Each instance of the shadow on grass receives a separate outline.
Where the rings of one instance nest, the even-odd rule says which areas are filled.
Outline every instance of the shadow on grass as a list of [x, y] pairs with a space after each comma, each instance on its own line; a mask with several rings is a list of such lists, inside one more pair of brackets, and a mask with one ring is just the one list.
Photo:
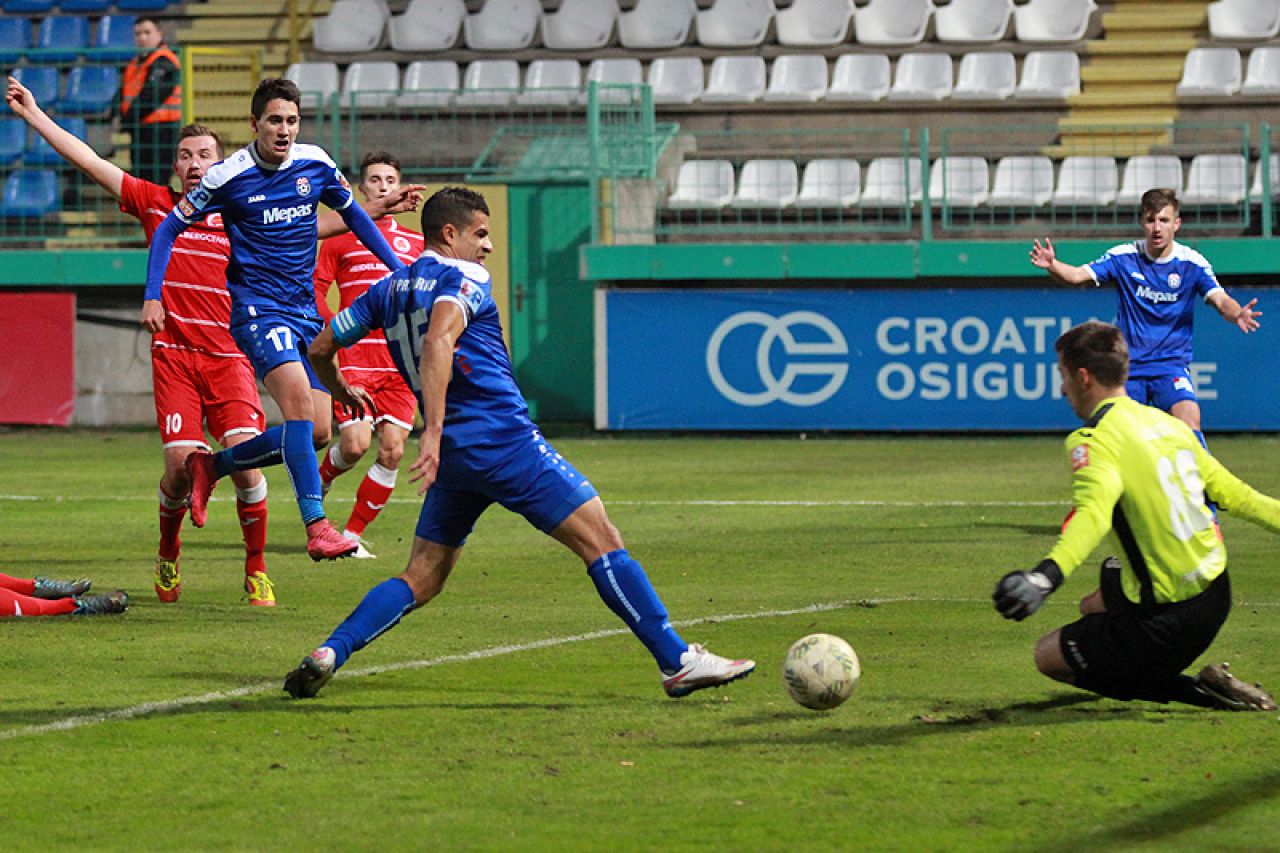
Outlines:
[[1061, 526], [1053, 524], [1041, 524], [1019, 523], [1004, 521], [983, 520], [978, 522], [976, 526], [984, 528], [993, 528], [1020, 532], [1029, 536], [1040, 537], [1055, 537], [1061, 532]]

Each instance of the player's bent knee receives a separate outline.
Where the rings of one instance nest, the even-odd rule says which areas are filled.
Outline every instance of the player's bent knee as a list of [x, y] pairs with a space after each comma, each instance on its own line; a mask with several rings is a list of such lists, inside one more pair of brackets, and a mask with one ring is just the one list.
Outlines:
[[1038, 670], [1047, 677], [1060, 682], [1069, 683], [1074, 683], [1074, 673], [1061, 653], [1060, 631], [1056, 630], [1040, 638], [1037, 643], [1034, 654], [1035, 663]]

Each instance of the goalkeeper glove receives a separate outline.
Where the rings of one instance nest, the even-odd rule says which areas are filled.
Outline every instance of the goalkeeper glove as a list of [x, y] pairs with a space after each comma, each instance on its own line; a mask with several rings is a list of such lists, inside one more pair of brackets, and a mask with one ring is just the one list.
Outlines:
[[1005, 618], [1020, 621], [1036, 612], [1051, 593], [1063, 583], [1063, 573], [1053, 560], [1044, 560], [1032, 571], [1016, 571], [1006, 574], [998, 583], [992, 597], [996, 608]]

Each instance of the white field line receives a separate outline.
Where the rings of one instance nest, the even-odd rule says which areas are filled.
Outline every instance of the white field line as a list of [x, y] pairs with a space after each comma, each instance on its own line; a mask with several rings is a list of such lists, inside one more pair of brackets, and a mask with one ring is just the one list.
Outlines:
[[[965, 500], [935, 501], [852, 499], [807, 500], [803, 499], [755, 500], [638, 500], [610, 499], [605, 502], [611, 506], [677, 506], [700, 507], [812, 507], [933, 508], [1066, 507], [1069, 501]], [[0, 494], [0, 502], [138, 502], [155, 503], [155, 495], [120, 495], [98, 496], [76, 495], [44, 496]], [[421, 499], [415, 497], [392, 497], [388, 503], [421, 505]], [[327, 497], [325, 503], [352, 503], [355, 498]], [[233, 497], [213, 497], [210, 502], [233, 502]]]

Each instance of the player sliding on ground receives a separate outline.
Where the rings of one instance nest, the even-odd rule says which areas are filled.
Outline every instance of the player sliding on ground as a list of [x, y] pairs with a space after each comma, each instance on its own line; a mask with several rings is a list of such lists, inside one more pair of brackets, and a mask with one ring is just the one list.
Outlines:
[[600, 596], [651, 652], [662, 671], [664, 690], [673, 697], [740, 679], [755, 669], [754, 661], [725, 659], [684, 641], [671, 627], [666, 611], [640, 564], [631, 557], [594, 487], [541, 436], [516, 385], [484, 261], [491, 250], [487, 204], [478, 192], [450, 187], [435, 194], [423, 206], [422, 227], [428, 251], [410, 267], [391, 273], [337, 315], [313, 342], [309, 353], [316, 371], [338, 403], [358, 408], [368, 403], [367, 394], [346, 384], [333, 360], [339, 348], [351, 346], [375, 329], [384, 329], [396, 368], [417, 394], [425, 425], [417, 458], [410, 468], [425, 497], [406, 571], [374, 587], [329, 638], [286, 677], [284, 688], [294, 698], [312, 697], [352, 655], [440, 593], [480, 515], [493, 503], [502, 504], [568, 547], [583, 560]]
[[118, 589], [106, 594], [89, 594], [91, 582], [83, 578], [70, 581], [55, 580], [43, 577], [23, 578], [0, 574], [0, 617], [21, 617], [59, 615], [106, 615], [123, 613], [128, 607], [128, 594]]
[[1223, 663], [1203, 667], [1195, 678], [1182, 673], [1210, 646], [1232, 606], [1226, 548], [1205, 499], [1211, 498], [1230, 513], [1280, 533], [1280, 502], [1256, 491], [1230, 473], [1206, 451], [1185, 422], [1129, 399], [1124, 389], [1129, 367], [1128, 349], [1118, 327], [1091, 321], [1066, 332], [1056, 343], [1064, 396], [1085, 425], [1066, 438], [1066, 452], [1072, 471], [1072, 511], [1055, 546], [1034, 570], [1007, 573], [999, 582], [993, 596], [997, 609], [1007, 618], [1021, 620], [1033, 614], [1112, 529], [1124, 551], [1127, 564], [1110, 557], [1102, 563], [1099, 588], [1079, 602], [1082, 618], [1042, 637], [1035, 648], [1035, 665], [1047, 677], [1114, 699], [1171, 702], [1228, 710], [1274, 710], [1277, 706], [1268, 692], [1234, 678]]

